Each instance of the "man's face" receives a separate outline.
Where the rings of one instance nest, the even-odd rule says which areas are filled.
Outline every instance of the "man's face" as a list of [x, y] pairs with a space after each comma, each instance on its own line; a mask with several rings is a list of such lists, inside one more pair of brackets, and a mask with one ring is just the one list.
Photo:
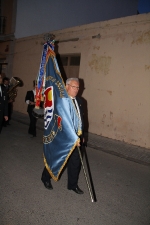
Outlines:
[[2, 84], [2, 76], [0, 74], [0, 84]]
[[9, 85], [9, 81], [8, 80], [4, 80], [4, 85], [8, 86]]
[[75, 96], [76, 98], [77, 93], [78, 95], [79, 87], [79, 82], [75, 81], [76, 80], [71, 80], [69, 84], [66, 85], [66, 89], [68, 93], [68, 95], [74, 98]]

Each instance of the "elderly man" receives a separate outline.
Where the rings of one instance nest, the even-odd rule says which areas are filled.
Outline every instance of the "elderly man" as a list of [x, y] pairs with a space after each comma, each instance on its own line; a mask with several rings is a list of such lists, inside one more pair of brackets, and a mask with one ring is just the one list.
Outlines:
[[2, 84], [2, 76], [0, 73], [0, 133], [1, 133], [3, 121], [3, 117], [7, 122], [8, 118], [8, 108], [7, 93], [5, 88]]
[[[78, 186], [78, 179], [80, 171], [81, 165], [81, 163], [79, 153], [77, 147], [76, 147], [69, 158], [67, 165], [68, 177], [68, 189], [73, 191], [78, 194], [83, 194], [83, 192]], [[68, 95], [72, 98], [73, 102], [75, 105], [78, 115], [80, 118], [82, 122], [82, 134], [83, 132], [83, 117], [82, 102], [80, 98], [78, 97], [76, 97], [78, 93], [79, 89], [79, 82], [78, 78], [68, 78], [66, 82], [66, 88]], [[51, 178], [50, 175], [45, 167], [43, 171], [41, 179], [47, 189], [53, 189], [51, 182]], [[84, 135], [80, 136], [80, 145], [82, 145], [83, 141], [83, 136]]]

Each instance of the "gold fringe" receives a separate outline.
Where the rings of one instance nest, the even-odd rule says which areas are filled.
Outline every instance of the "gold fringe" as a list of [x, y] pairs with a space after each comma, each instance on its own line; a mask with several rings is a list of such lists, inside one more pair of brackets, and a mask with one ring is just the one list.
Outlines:
[[58, 181], [59, 177], [67, 162], [70, 156], [77, 145], [80, 141], [79, 137], [77, 140], [70, 151], [65, 161], [61, 167], [57, 176], [55, 176], [51, 170], [48, 165], [45, 157], [43, 155], [44, 159], [44, 162], [45, 166], [53, 180], [56, 181]]
[[80, 130], [78, 130], [77, 135], [80, 136], [82, 135], [82, 131]]

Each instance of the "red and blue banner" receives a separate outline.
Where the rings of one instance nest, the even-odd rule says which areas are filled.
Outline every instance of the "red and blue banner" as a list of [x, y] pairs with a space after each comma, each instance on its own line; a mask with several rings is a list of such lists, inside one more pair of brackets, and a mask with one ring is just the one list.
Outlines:
[[61, 76], [55, 55], [53, 45], [47, 42], [44, 46], [42, 56], [39, 74], [37, 82], [38, 82], [38, 88], [40, 89], [42, 84], [44, 87], [44, 132], [43, 139], [44, 161], [45, 165], [51, 176], [56, 182], [63, 169], [66, 164], [69, 157], [75, 148], [79, 140], [79, 135], [81, 135], [81, 120], [77, 114], [74, 106], [71, 99], [68, 94], [66, 90], [65, 85]]

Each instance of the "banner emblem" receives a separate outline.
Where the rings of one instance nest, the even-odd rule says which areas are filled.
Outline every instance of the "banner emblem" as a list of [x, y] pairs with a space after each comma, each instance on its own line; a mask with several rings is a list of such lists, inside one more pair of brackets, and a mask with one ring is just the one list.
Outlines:
[[45, 110], [44, 115], [44, 128], [47, 129], [53, 117], [54, 106], [53, 95], [53, 86], [51, 86], [45, 89], [47, 90], [44, 91], [45, 99], [44, 106]]

